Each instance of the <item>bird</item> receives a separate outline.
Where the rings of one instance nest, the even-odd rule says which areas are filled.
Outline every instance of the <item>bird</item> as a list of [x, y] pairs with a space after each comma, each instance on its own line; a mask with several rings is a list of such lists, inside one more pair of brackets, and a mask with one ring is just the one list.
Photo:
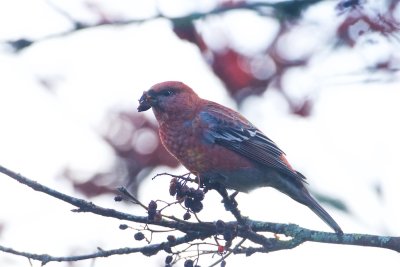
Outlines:
[[159, 126], [159, 136], [162, 144], [177, 160], [193, 174], [212, 183], [220, 184], [226, 188], [246, 193], [261, 187], [272, 187], [309, 208], [339, 235], [344, 233], [335, 221], [311, 195], [306, 187], [306, 177], [292, 167], [286, 157], [285, 153], [268, 137], [241, 114], [227, 107], [212, 101], [201, 98], [194, 90], [184, 83], [179, 81], [165, 81], [154, 85], [142, 94], [139, 100], [138, 112], [142, 112], [152, 109]]

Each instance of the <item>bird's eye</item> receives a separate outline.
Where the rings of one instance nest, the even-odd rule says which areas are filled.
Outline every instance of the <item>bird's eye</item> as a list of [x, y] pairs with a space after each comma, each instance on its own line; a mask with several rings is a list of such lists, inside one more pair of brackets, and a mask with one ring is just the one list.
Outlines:
[[174, 92], [171, 90], [164, 90], [166, 91], [162, 91], [162, 95], [164, 96], [168, 96], [166, 97], [173, 95]]

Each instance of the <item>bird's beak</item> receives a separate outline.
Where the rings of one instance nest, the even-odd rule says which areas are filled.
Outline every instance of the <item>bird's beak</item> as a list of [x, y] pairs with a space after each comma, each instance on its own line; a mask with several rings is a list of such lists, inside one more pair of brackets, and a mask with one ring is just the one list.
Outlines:
[[141, 112], [149, 110], [152, 106], [152, 105], [155, 101], [155, 98], [150, 95], [145, 91], [139, 100], [139, 105], [137, 109], [139, 113], [140, 112]]

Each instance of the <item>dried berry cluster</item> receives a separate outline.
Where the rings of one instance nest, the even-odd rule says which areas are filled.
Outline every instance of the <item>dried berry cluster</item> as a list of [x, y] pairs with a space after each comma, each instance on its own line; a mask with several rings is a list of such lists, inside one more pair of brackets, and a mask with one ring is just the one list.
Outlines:
[[[172, 178], [170, 182], [170, 186], [169, 191], [171, 196], [175, 196], [178, 201], [183, 201], [186, 208], [194, 213], [200, 212], [203, 208], [202, 200], [204, 199], [204, 194], [203, 190], [199, 189], [191, 188], [186, 185], [186, 181], [180, 181], [176, 178]], [[186, 212], [183, 219], [188, 220], [190, 217], [190, 213]]]

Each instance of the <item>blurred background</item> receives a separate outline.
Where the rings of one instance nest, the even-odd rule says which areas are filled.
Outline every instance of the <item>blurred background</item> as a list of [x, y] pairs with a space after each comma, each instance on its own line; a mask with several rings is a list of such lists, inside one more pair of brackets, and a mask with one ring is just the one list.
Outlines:
[[[138, 114], [136, 110], [141, 93], [155, 83], [167, 80], [180, 80], [194, 88], [200, 96], [239, 110], [282, 148], [293, 165], [307, 177], [312, 191], [345, 231], [385, 235], [400, 235], [399, 129], [400, 99], [400, 2], [393, 0], [292, 1], [164, 0], [129, 1], [81, 0], [59, 1], [30, 0], [0, 1], [0, 164], [59, 191], [105, 206], [145, 216], [145, 211], [135, 206], [113, 201], [117, 187], [125, 186], [144, 203], [157, 199], [174, 201], [168, 193], [169, 178], [163, 177], [151, 180], [155, 174], [163, 172], [182, 174], [186, 172], [164, 149], [158, 139], [156, 122], [151, 112]], [[122, 231], [118, 229], [119, 221], [88, 214], [70, 212], [71, 206], [19, 184], [0, 174], [0, 244], [19, 250], [56, 256], [65, 256], [94, 252], [99, 246], [103, 249], [142, 246], [147, 242], [133, 240], [134, 230]], [[381, 249], [306, 243], [293, 250], [227, 258], [227, 266], [295, 265], [326, 266], [376, 264], [396, 267], [397, 253]], [[285, 223], [295, 223], [308, 228], [328, 231], [327, 226], [309, 210], [272, 189], [263, 188], [248, 194], [239, 194], [237, 200], [244, 215], [253, 219]], [[150, 258], [137, 254], [71, 263], [50, 263], [45, 266], [163, 266], [166, 253], [160, 253]], [[211, 191], [204, 201], [204, 210], [198, 214], [202, 220], [233, 220], [232, 216], [219, 205], [220, 198]], [[30, 263], [25, 259], [0, 252], [0, 266], [41, 266], [37, 261]], [[219, 257], [202, 256], [198, 265], [207, 266], [216, 261]], [[181, 217], [185, 211], [171, 208], [168, 213]]]

